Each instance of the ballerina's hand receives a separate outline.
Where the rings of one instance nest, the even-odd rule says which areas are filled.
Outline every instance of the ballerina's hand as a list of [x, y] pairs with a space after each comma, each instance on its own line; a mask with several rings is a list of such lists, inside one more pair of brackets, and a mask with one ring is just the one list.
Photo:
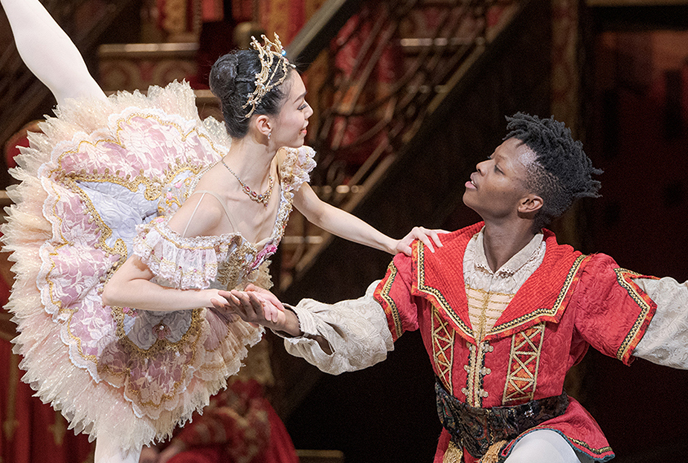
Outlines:
[[397, 253], [403, 253], [410, 257], [412, 252], [411, 245], [412, 242], [417, 239], [424, 243], [425, 246], [432, 252], [434, 252], [433, 242], [439, 247], [443, 246], [438, 235], [449, 233], [449, 231], [438, 229], [427, 229], [423, 227], [414, 227], [405, 237], [397, 241], [395, 249]]
[[[213, 289], [209, 301], [206, 305], [210, 311], [214, 312], [224, 323], [231, 323], [238, 320], [239, 316], [231, 309], [227, 299], [228, 292], [215, 289]], [[226, 293], [225, 295], [219, 294], [223, 292]]]
[[219, 295], [228, 301], [226, 305], [217, 300], [213, 300], [214, 307], [219, 310], [223, 310], [232, 312], [236, 314], [246, 322], [263, 325], [275, 329], [279, 329], [285, 324], [286, 318], [284, 314], [284, 308], [277, 298], [268, 291], [249, 285], [246, 292], [233, 290], [230, 292], [220, 291]]
[[285, 309], [281, 301], [270, 291], [266, 289], [257, 286], [253, 284], [249, 284], [245, 289], [248, 293], [248, 291], [256, 293], [268, 302], [272, 304], [278, 310], [283, 312]]

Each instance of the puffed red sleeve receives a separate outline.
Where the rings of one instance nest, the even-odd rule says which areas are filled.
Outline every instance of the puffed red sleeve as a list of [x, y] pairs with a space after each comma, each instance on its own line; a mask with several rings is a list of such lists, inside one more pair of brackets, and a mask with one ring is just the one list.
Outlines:
[[378, 285], [374, 293], [375, 300], [381, 305], [387, 318], [389, 329], [395, 342], [405, 331], [413, 331], [418, 329], [418, 317], [416, 299], [411, 293], [414, 276], [412, 258], [402, 254], [398, 254], [389, 265], [385, 277]]
[[642, 278], [652, 278], [621, 268], [610, 256], [598, 254], [590, 257], [584, 268], [567, 310], [575, 310], [575, 326], [580, 335], [594, 348], [608, 356], [616, 357], [627, 365], [631, 363], [633, 351], [643, 336], [656, 310], [656, 305], [634, 280]]

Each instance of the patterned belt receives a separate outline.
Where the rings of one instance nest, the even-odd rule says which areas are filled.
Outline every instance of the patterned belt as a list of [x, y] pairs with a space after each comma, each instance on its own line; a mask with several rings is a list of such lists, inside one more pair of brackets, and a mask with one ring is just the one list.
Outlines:
[[500, 441], [514, 439], [522, 433], [546, 421], [561, 415], [566, 412], [569, 402], [568, 395], [564, 392], [560, 395], [531, 401], [522, 405], [486, 408], [472, 407], [460, 401], [445, 390], [440, 380], [436, 379], [435, 385], [438, 414], [444, 428], [448, 430], [455, 445], [461, 448], [465, 448], [469, 454], [476, 458], [484, 456], [492, 445]]

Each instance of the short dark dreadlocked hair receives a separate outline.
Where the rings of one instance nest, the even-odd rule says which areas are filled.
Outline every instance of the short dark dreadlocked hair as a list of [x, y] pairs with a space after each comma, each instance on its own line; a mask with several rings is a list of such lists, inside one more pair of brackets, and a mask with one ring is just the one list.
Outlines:
[[592, 174], [599, 175], [603, 171], [593, 167], [592, 162], [584, 152], [581, 142], [573, 140], [570, 129], [552, 117], [544, 119], [519, 112], [512, 117], [507, 117], [507, 133], [505, 140], [513, 137], [521, 141], [535, 153], [536, 157], [529, 170], [529, 178], [525, 186], [543, 198], [543, 205], [535, 217], [534, 226], [538, 229], [547, 225], [554, 219], [562, 215], [576, 199], [583, 197], [599, 197], [600, 182], [591, 178]]

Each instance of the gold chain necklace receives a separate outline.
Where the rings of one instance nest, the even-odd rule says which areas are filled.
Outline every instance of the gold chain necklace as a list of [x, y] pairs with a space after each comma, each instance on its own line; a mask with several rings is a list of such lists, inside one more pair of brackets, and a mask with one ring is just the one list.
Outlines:
[[235, 172], [221, 159], [221, 162], [224, 166], [237, 180], [240, 184], [244, 193], [252, 200], [256, 202], [261, 203], [267, 208], [269, 200], [270, 199], [274, 183], [274, 180], [271, 174], [269, 176], [269, 185], [265, 193], [260, 194], [253, 190], [243, 182]]

